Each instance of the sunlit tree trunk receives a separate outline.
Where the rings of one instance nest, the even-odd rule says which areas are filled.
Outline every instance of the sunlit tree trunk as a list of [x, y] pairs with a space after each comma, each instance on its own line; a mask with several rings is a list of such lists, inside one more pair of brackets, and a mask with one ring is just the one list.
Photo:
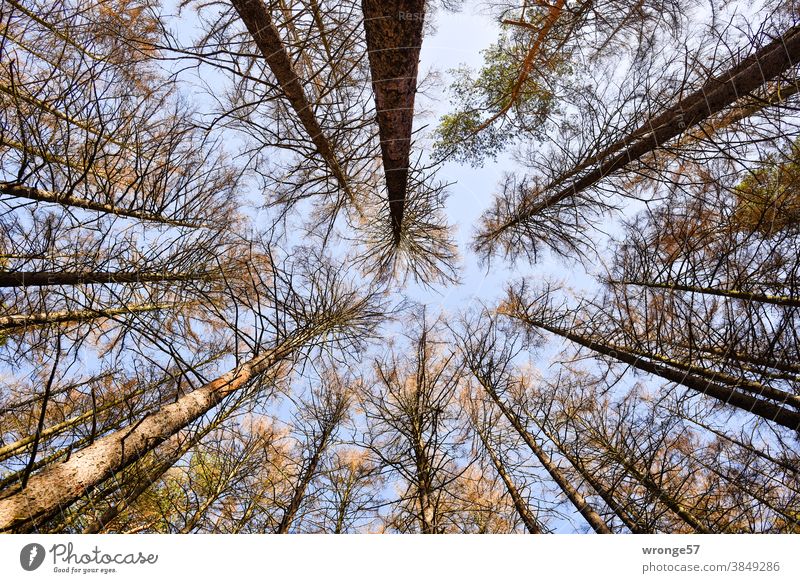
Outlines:
[[166, 405], [133, 426], [102, 437], [89, 446], [76, 453], [67, 461], [48, 468], [31, 478], [25, 489], [0, 501], [0, 531], [25, 531], [75, 501], [96, 485], [137, 460], [174, 434], [218, 405], [223, 399], [239, 390], [252, 380], [291, 356], [305, 343], [329, 330], [329, 324], [319, 324], [315, 327], [299, 331], [278, 345], [201, 387], [186, 394], [173, 403]]

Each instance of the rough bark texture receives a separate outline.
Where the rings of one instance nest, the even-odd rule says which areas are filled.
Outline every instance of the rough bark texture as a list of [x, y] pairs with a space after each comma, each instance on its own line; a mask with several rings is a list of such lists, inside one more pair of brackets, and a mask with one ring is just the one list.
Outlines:
[[424, 0], [362, 0], [366, 38], [376, 106], [383, 163], [389, 203], [391, 225], [395, 243], [400, 240], [407, 188], [413, 118], [420, 48], [422, 43], [425, 6]]
[[131, 427], [122, 429], [97, 440], [91, 445], [76, 453], [67, 461], [51, 466], [31, 478], [25, 489], [0, 500], [0, 532], [31, 530], [41, 521], [56, 514], [106, 479], [131, 464], [216, 406], [227, 396], [241, 388], [249, 381], [294, 353], [297, 348], [318, 334], [319, 330], [305, 330], [289, 338], [274, 349], [269, 350], [153, 413]]
[[294, 68], [267, 7], [262, 0], [230, 0], [244, 23], [278, 83], [309, 137], [342, 189], [352, 198], [346, 177], [336, 158], [332, 145], [324, 134], [318, 121], [315, 116], [313, 106], [309, 101], [305, 93], [301, 82]]
[[[204, 430], [188, 439], [175, 435], [166, 442], [159, 451], [161, 459], [158, 463], [151, 467], [146, 468], [136, 484], [125, 495], [118, 503], [107, 508], [95, 521], [91, 523], [83, 530], [83, 534], [94, 534], [102, 532], [121, 514], [127, 509], [131, 507], [136, 500], [150, 488], [195, 445], [210, 431]], [[206, 429], [212, 429], [217, 426], [213, 424]]]

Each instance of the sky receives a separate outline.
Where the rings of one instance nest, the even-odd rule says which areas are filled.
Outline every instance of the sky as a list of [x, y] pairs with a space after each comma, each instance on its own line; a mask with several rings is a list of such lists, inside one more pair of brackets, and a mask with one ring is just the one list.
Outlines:
[[[487, 159], [481, 168], [448, 161], [438, 171], [437, 178], [450, 184], [446, 213], [448, 222], [452, 225], [461, 256], [460, 285], [426, 287], [410, 283], [403, 291], [404, 297], [429, 307], [432, 315], [443, 312], [446, 318], [484, 302], [493, 307], [502, 296], [506, 282], [522, 277], [530, 278], [534, 284], [544, 279], [560, 280], [575, 288], [590, 289], [596, 285], [585, 265], [552, 259], [546, 254], [536, 266], [522, 262], [512, 266], [503, 261], [495, 261], [490, 268], [480, 265], [470, 248], [474, 227], [483, 211], [489, 206], [504, 174], [520, 169], [507, 151], [496, 160]], [[499, 30], [496, 20], [482, 11], [479, 2], [467, 1], [458, 13], [436, 10], [433, 25], [436, 31], [425, 37], [421, 51], [420, 78], [434, 70], [441, 78], [426, 95], [418, 97], [418, 109], [430, 112], [416, 117], [415, 128], [420, 131], [417, 146], [425, 149], [431, 142], [424, 137], [437, 126], [439, 117], [448, 111], [450, 106], [448, 87], [450, 83], [449, 70], [465, 65], [477, 70], [483, 63], [481, 51], [497, 40]], [[554, 337], [545, 350], [534, 355], [535, 361], [543, 369], [565, 344]], [[205, 69], [202, 79], [208, 91], [228, 86], [230, 80], [223, 74]], [[187, 10], [177, 22], [181, 36], [196, 37], [191, 11]], [[189, 98], [200, 111], [210, 103], [209, 96], [198, 90], [196, 85]], [[572, 524], [566, 521], [552, 523], [557, 531], [571, 531], [583, 522], [579, 518]], [[226, 140], [225, 148], [233, 151], [239, 143], [235, 135]], [[188, 71], [186, 88], [192, 88], [192, 74]], [[625, 386], [635, 382], [631, 375], [626, 375]], [[276, 415], [288, 414], [288, 409], [278, 409]], [[165, 5], [165, 12], [174, 12], [174, 6]], [[569, 514], [572, 508], [565, 504], [563, 510]], [[598, 264], [589, 269], [600, 269]], [[290, 240], [289, 244], [303, 242]], [[255, 197], [262, 194], [251, 192]], [[385, 349], [385, 344], [376, 348]]]

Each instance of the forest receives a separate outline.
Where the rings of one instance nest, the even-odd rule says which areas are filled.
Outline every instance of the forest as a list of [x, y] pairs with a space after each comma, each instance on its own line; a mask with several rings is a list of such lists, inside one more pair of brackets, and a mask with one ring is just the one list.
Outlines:
[[[800, 2], [781, 0], [0, 0], [0, 533], [800, 533]], [[483, 36], [467, 34], [469, 18], [484, 23]]]

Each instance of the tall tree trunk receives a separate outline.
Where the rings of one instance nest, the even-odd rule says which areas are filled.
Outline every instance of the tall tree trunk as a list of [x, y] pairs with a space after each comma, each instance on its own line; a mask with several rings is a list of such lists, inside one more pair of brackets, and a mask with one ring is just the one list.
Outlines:
[[38, 287], [56, 285], [73, 285], [96, 284], [167, 282], [189, 281], [193, 280], [215, 278], [216, 275], [201, 273], [167, 273], [121, 271], [123, 272], [0, 272], [0, 288], [17, 287]]
[[788, 405], [796, 409], [800, 409], [800, 396], [794, 395], [785, 391], [768, 386], [758, 382], [736, 377], [723, 372], [698, 366], [666, 356], [631, 347], [622, 347], [611, 344], [607, 344], [611, 349], [620, 352], [627, 352], [635, 356], [662, 363], [676, 369], [687, 372], [710, 381], [730, 385], [742, 391], [771, 399], [782, 405]]
[[108, 507], [100, 516], [83, 530], [83, 534], [94, 534], [102, 532], [123, 512], [127, 509], [143, 494], [151, 487], [200, 440], [200, 438], [208, 432], [204, 431], [195, 439], [188, 440], [182, 445], [175, 435], [158, 451], [160, 456], [159, 462], [143, 470], [143, 474], [118, 503]]
[[[139, 390], [129, 394], [126, 394], [103, 405], [50, 426], [38, 433], [40, 439], [45, 439], [63, 432], [68, 429], [76, 426], [90, 419], [98, 413], [106, 411], [123, 403], [128, 403], [131, 399], [141, 395], [146, 391]], [[18, 440], [0, 447], [0, 461], [4, 461], [33, 443], [36, 439], [36, 435], [29, 435]]]
[[503, 414], [532, 451], [544, 468], [577, 510], [597, 534], [611, 534], [612, 532], [608, 525], [594, 508], [561, 471], [546, 452], [542, 449], [533, 436], [528, 432], [523, 423], [515, 413], [508, 408], [497, 393], [493, 386], [479, 375], [477, 371], [473, 371], [473, 373]]
[[781, 37], [769, 43], [724, 73], [710, 80], [700, 89], [682, 99], [659, 115], [653, 117], [614, 146], [592, 158], [594, 165], [583, 163], [580, 168], [591, 167], [587, 172], [564, 186], [567, 180], [580, 172], [572, 171], [548, 184], [541, 192], [558, 189], [540, 201], [517, 208], [508, 219], [493, 229], [485, 238], [494, 238], [502, 232], [591, 187], [605, 177], [624, 168], [632, 162], [657, 149], [681, 134], [744, 97], [800, 62], [800, 27], [792, 27]]
[[[622, 452], [618, 451], [605, 437], [601, 435], [600, 440], [603, 448], [607, 450], [617, 462], [621, 464], [625, 471], [650, 492], [654, 497], [695, 531], [704, 534], [711, 534], [710, 530], [704, 525], [677, 499], [660, 487], [648, 471], [642, 471]], [[589, 427], [585, 431], [592, 431]]]
[[347, 179], [334, 153], [333, 147], [324, 133], [314, 113], [314, 106], [309, 101], [305, 93], [300, 79], [285, 48], [269, 11], [263, 0], [230, 0], [232, 4], [247, 28], [284, 94], [319, 154], [342, 189], [350, 200], [354, 198]]
[[422, 43], [425, 8], [425, 0], [362, 0], [364, 23], [376, 107], [376, 111], [389, 206], [391, 225], [395, 243], [400, 241], [404, 214], [410, 157], [411, 140], [420, 48]]
[[335, 423], [325, 424], [325, 426], [318, 442], [313, 445], [313, 452], [307, 464], [301, 473], [299, 480], [294, 489], [291, 501], [284, 513], [276, 530], [276, 534], [284, 534], [288, 532], [305, 497], [306, 491], [309, 485], [316, 474], [319, 463], [322, 455], [327, 448], [329, 440], [335, 428]]
[[580, 335], [563, 328], [558, 327], [511, 313], [505, 312], [509, 316], [524, 322], [528, 325], [538, 327], [563, 337], [589, 349], [627, 364], [634, 368], [647, 372], [714, 398], [722, 402], [769, 420], [795, 431], [800, 429], [800, 412], [793, 411], [752, 395], [742, 393], [734, 388], [726, 386], [687, 372], [672, 369], [662, 364], [648, 361], [638, 354], [605, 343], [599, 339]]
[[173, 226], [197, 228], [205, 226], [204, 222], [200, 220], [195, 221], [177, 220], [154, 213], [124, 208], [116, 205], [98, 202], [65, 193], [59, 193], [42, 189], [9, 182], [0, 182], [0, 193], [20, 198], [24, 198], [41, 202], [50, 203], [96, 211], [114, 215], [161, 223]]
[[770, 368], [787, 373], [787, 376], [782, 376], [778, 378], [787, 378], [787, 380], [793, 380], [800, 381], [797, 375], [800, 375], [800, 367], [798, 364], [791, 362], [790, 357], [787, 356], [786, 360], [780, 361], [770, 357], [760, 356], [748, 353], [739, 352], [728, 348], [723, 349], [712, 347], [693, 344], [677, 344], [676, 347], [690, 351], [694, 351], [720, 357], [724, 359], [748, 363], [755, 366], [760, 367]]
[[295, 333], [280, 344], [160, 409], [132, 426], [115, 432], [99, 439], [74, 455], [68, 461], [48, 468], [31, 478], [26, 488], [0, 501], [0, 531], [27, 531], [78, 499], [98, 484], [134, 462], [182, 429], [211, 410], [225, 398], [243, 387], [250, 381], [292, 355], [303, 345], [314, 338], [329, 331], [333, 323], [331, 319]]
[[675, 291], [681, 291], [739, 299], [745, 301], [751, 301], [772, 304], [789, 307], [800, 307], [800, 297], [777, 295], [743, 291], [734, 289], [721, 289], [698, 286], [687, 285], [676, 283], [664, 283], [640, 281], [610, 281], [609, 283], [614, 284], [638, 286], [659, 289], [663, 289]]
[[542, 534], [542, 528], [519, 492], [512, 478], [497, 455], [483, 431], [478, 427], [476, 422], [474, 426], [476, 432], [494, 467], [504, 484], [511, 498], [515, 508], [523, 523], [530, 534]]
[[653, 531], [641, 525], [617, 500], [613, 494], [600, 480], [594, 473], [586, 467], [580, 458], [572, 455], [567, 451], [567, 447], [554, 435], [545, 429], [541, 423], [533, 417], [531, 417], [542, 432], [557, 448], [560, 453], [575, 469], [581, 476], [603, 500], [606, 504], [631, 532], [635, 534], [646, 534]]
[[126, 307], [94, 310], [90, 309], [84, 310], [62, 311], [43, 312], [31, 314], [17, 314], [0, 317], [0, 330], [10, 330], [35, 326], [60, 323], [79, 322], [103, 318], [112, 318], [120, 315], [141, 313], [175, 308], [177, 304], [133, 304]]
[[245, 396], [241, 396], [236, 402], [228, 405], [224, 410], [220, 411], [210, 423], [188, 437], [183, 437], [179, 434], [172, 435], [156, 452], [157, 460], [147, 465], [143, 470], [143, 475], [139, 477], [118, 503], [110, 506], [94, 521], [83, 530], [83, 534], [90, 534], [99, 533], [106, 529], [118, 516], [128, 508], [186, 454], [206, 436], [220, 426], [236, 408]]

